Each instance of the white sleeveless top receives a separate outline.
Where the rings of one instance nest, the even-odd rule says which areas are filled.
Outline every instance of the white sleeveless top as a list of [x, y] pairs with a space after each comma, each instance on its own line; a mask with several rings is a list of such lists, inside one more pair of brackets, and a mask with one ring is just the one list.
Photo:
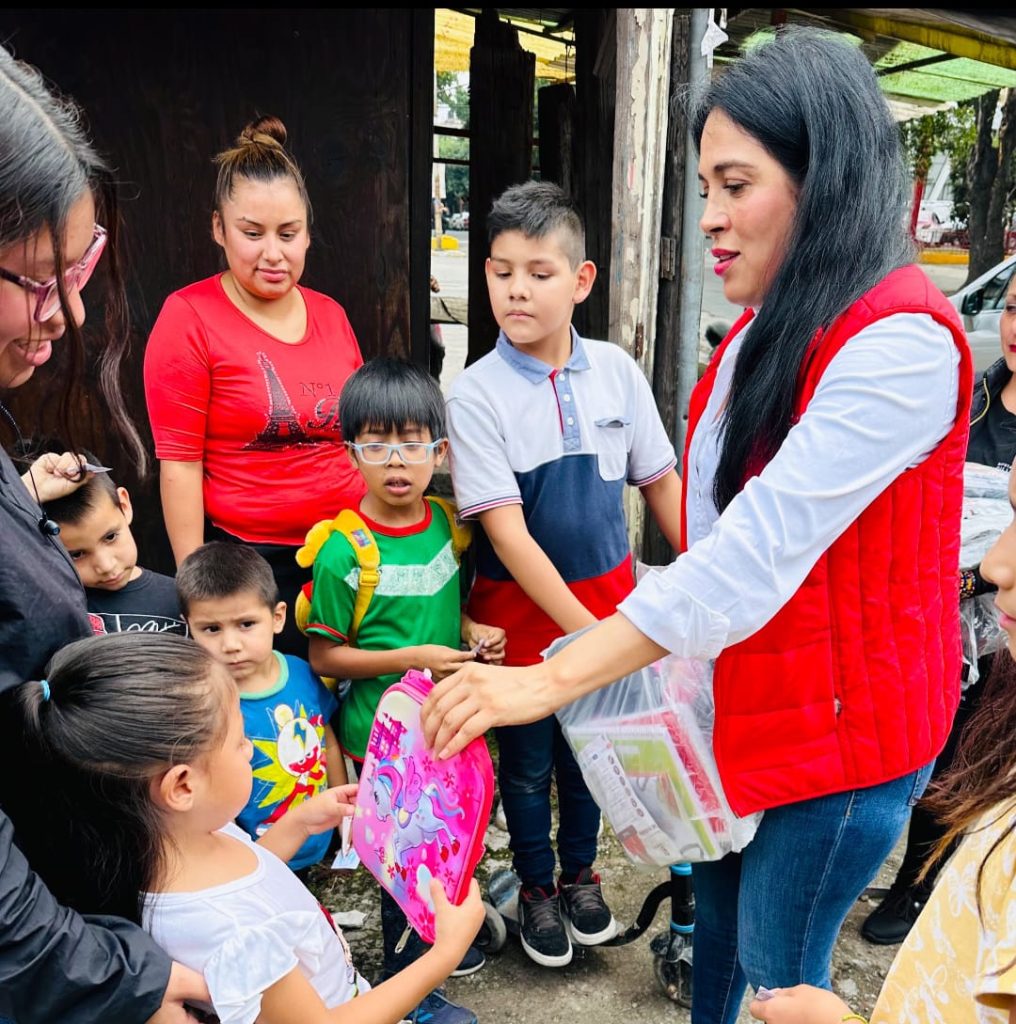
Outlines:
[[171, 957], [203, 974], [221, 1024], [253, 1024], [260, 1013], [262, 993], [298, 966], [329, 1009], [344, 1003], [370, 987], [352, 965], [349, 949], [340, 931], [334, 931], [320, 905], [282, 860], [251, 842], [248, 836], [231, 823], [220, 831], [253, 849], [259, 861], [254, 872], [231, 882], [199, 891], [145, 894], [144, 927]]

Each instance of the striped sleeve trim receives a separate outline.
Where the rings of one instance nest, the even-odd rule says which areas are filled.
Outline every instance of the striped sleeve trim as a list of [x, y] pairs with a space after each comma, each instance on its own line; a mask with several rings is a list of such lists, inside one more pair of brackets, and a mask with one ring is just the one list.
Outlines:
[[675, 457], [663, 468], [654, 474], [639, 480], [631, 480], [627, 482], [632, 486], [641, 488], [654, 482], [666, 475], [672, 470], [676, 468], [677, 462]]
[[472, 506], [460, 507], [459, 514], [460, 519], [472, 518], [480, 513], [491, 509], [515, 504], [519, 505], [523, 504], [521, 497], [514, 495], [509, 497], [504, 497], [480, 503]]
[[346, 635], [339, 631], [322, 623], [308, 623], [305, 628], [307, 633], [312, 633], [323, 636], [328, 639], [338, 642], [346, 643], [349, 639]]

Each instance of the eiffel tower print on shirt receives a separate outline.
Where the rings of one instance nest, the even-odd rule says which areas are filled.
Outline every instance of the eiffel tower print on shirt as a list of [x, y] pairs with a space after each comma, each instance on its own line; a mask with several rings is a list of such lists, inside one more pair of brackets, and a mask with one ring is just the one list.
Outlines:
[[268, 396], [268, 412], [265, 426], [243, 450], [268, 450], [320, 443], [308, 436], [298, 418], [295, 408], [270, 359], [264, 352], [258, 352], [256, 358], [264, 377]]

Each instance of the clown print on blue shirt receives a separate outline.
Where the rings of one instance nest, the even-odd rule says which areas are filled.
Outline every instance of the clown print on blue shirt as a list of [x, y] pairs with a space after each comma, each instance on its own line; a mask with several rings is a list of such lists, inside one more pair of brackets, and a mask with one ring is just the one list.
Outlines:
[[[324, 729], [338, 706], [335, 698], [303, 659], [274, 652], [281, 665], [277, 685], [268, 691], [252, 694], [240, 693], [245, 733], [252, 743], [253, 789], [246, 806], [237, 818], [237, 824], [255, 840], [262, 835], [291, 808], [327, 788], [327, 779]], [[317, 863], [326, 853], [332, 835], [328, 832], [309, 838], [288, 863], [295, 870]]]

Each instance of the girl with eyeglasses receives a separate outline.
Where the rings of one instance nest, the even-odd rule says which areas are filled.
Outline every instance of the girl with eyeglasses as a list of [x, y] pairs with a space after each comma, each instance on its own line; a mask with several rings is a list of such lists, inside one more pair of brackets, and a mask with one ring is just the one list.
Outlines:
[[[39, 73], [0, 48], [0, 265], [0, 414], [14, 439], [21, 440], [16, 422], [4, 403], [9, 390], [26, 384], [60, 346], [67, 351], [62, 381], [61, 428], [71, 438], [66, 415], [83, 380], [86, 353], [81, 329], [85, 316], [81, 293], [105, 251], [106, 316], [95, 377], [112, 423], [141, 467], [145, 454], [120, 396], [119, 364], [127, 342], [124, 297], [116, 244], [118, 222], [114, 179], [85, 136], [74, 104], [52, 94]], [[189, 1018], [183, 1001], [208, 998], [201, 977], [175, 964], [138, 927], [113, 917], [85, 920], [56, 902], [15, 845], [10, 820], [0, 811], [0, 1019], [14, 1018], [21, 1024], [57, 1021], [67, 1024], [104, 1020], [131, 1023], [181, 1024]], [[7, 453], [0, 448], [0, 696], [28, 678], [39, 678], [51, 655], [72, 640], [91, 635], [83, 588], [41, 504], [71, 490], [85, 470], [72, 452], [40, 459], [22, 479]], [[0, 772], [0, 808], [23, 779], [9, 770]], [[6, 704], [0, 708], [0, 725], [10, 724]]]
[[[267, 117], [246, 126], [232, 147], [219, 154], [211, 231], [225, 258], [226, 270], [169, 295], [152, 331], [145, 357], [146, 395], [160, 469], [162, 502], [167, 530], [177, 564], [208, 539], [252, 543], [272, 567], [283, 600], [291, 605], [310, 575], [296, 565], [295, 556], [312, 524], [360, 501], [364, 487], [345, 454], [339, 422], [339, 395], [346, 380], [363, 362], [355, 335], [342, 307], [331, 298], [300, 285], [311, 236], [312, 209], [301, 171], [285, 147], [287, 131], [278, 119]], [[291, 615], [277, 645], [282, 652], [305, 656], [306, 645]]]

